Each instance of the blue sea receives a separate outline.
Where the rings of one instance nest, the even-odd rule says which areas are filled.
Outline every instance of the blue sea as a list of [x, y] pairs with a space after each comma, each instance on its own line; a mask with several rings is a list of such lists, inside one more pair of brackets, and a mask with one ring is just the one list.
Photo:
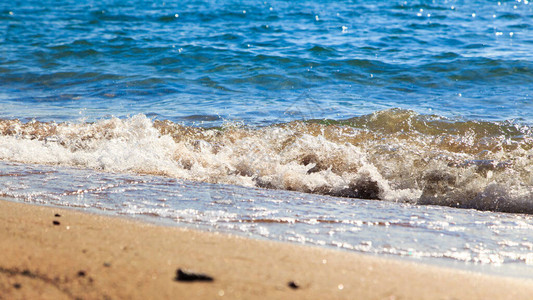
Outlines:
[[116, 1], [31, 0], [0, 2], [0, 197], [14, 201], [73, 208], [146, 219], [153, 222], [385, 256], [391, 256], [505, 275], [530, 276], [533, 263], [533, 5], [527, 0], [503, 1], [297, 1]]

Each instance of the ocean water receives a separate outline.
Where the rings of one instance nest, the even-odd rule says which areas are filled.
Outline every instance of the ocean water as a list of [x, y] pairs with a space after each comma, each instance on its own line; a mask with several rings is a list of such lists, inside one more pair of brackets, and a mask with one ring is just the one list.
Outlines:
[[391, 255], [509, 275], [532, 276], [533, 248], [533, 6], [528, 0], [506, 1], [279, 1], [44, 1], [5, 1], [0, 4], [0, 197], [15, 201], [73, 207], [114, 214], [140, 217], [163, 223], [381, 255]]

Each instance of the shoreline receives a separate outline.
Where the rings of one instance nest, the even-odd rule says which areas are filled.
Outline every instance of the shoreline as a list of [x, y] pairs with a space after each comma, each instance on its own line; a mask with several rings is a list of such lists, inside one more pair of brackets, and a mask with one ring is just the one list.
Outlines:
[[[533, 293], [533, 280], [490, 275], [474, 272], [323, 248], [252, 239], [219, 233], [212, 233], [177, 227], [169, 227], [118, 217], [89, 213], [67, 208], [57, 208], [0, 200], [0, 223], [3, 227], [0, 234], [0, 299], [124, 299], [256, 299], [396, 299], [529, 299]], [[195, 274], [203, 274], [212, 277], [213, 281], [176, 281], [178, 269]]]

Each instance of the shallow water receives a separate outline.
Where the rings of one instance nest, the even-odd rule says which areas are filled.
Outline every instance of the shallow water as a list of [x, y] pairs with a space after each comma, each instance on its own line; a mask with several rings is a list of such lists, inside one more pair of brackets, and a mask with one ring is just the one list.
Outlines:
[[528, 1], [310, 1], [291, 3], [279, 1], [191, 1], [181, 2], [111, 0], [85, 3], [62, 1], [0, 2], [0, 196], [17, 201], [91, 209], [130, 216], [141, 216], [160, 222], [382, 255], [387, 254], [458, 266], [486, 266], [477, 270], [528, 277], [533, 260], [533, 97], [533, 5]]
[[91, 170], [2, 162], [0, 174], [0, 196], [11, 200], [50, 205], [64, 206], [142, 218], [153, 222], [240, 234], [258, 238], [300, 243], [372, 254], [387, 255], [505, 275], [524, 277], [531, 277], [530, 266], [533, 262], [533, 217], [529, 215], [496, 213], [436, 206], [427, 206], [378, 201], [332, 197], [286, 191], [261, 189], [230, 185], [210, 184], [158, 176], [95, 172]]

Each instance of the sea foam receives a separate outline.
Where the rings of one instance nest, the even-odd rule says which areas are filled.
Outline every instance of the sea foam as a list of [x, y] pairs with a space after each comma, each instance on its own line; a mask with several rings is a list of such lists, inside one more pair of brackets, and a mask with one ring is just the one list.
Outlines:
[[257, 128], [230, 123], [220, 128], [205, 129], [177, 124], [169, 121], [153, 120], [143, 115], [136, 115], [126, 119], [110, 118], [91, 123], [43, 123], [35, 121], [24, 123], [17, 120], [0, 120], [0, 159], [14, 162], [71, 166], [114, 172], [126, 172], [161, 175], [191, 180], [297, 191], [355, 198], [426, 204], [509, 212], [533, 213], [533, 137], [530, 127], [509, 123], [454, 121], [434, 116], [425, 116], [403, 110], [387, 110], [364, 116], [340, 121], [300, 121]]

